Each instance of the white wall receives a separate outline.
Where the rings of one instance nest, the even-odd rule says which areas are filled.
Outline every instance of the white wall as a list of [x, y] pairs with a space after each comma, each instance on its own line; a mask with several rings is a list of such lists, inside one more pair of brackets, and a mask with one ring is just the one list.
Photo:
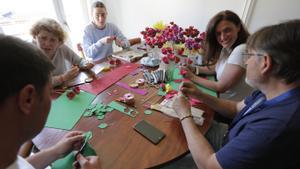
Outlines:
[[106, 5], [108, 12], [108, 21], [115, 23], [122, 31], [128, 38], [136, 37], [141, 36], [140, 33], [145, 27], [150, 26], [157, 22], [162, 20], [164, 23], [168, 23], [171, 21], [173, 21], [182, 27], [187, 27], [193, 25], [201, 31], [205, 31], [206, 25], [209, 19], [218, 12], [222, 10], [228, 9], [233, 11], [242, 17], [243, 9], [246, 0], [178, 0], [102, 0]]
[[[192, 25], [199, 29], [200, 31], [204, 31], [207, 23], [211, 17], [221, 10], [229, 9], [237, 13], [246, 23], [251, 33], [264, 26], [281, 22], [287, 20], [296, 18], [300, 19], [300, 0], [101, 0], [106, 4], [108, 11], [108, 21], [115, 23], [122, 31], [129, 38], [140, 36], [140, 32], [147, 26], [151, 26], [155, 23], [162, 20], [165, 23], [172, 21], [183, 27], [186, 27]], [[249, 12], [247, 17], [247, 7], [250, 7]]]
[[298, 0], [256, 0], [254, 6], [250, 21], [249, 22], [249, 28], [250, 32], [253, 32], [262, 27], [267, 25], [274, 24], [291, 19], [296, 19], [296, 18], [300, 19], [300, 1]]

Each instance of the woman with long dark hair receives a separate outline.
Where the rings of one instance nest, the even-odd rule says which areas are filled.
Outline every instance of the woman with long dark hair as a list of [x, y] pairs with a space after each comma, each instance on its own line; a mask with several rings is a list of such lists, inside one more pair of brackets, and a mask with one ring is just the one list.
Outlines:
[[[252, 92], [252, 88], [245, 83], [245, 60], [243, 54], [245, 52], [246, 48], [245, 44], [249, 34], [238, 15], [231, 11], [226, 10], [220, 12], [213, 17], [209, 22], [207, 26], [205, 44], [206, 52], [204, 60], [204, 64], [207, 66], [197, 67], [196, 66], [196, 70], [193, 74], [189, 69], [185, 77], [191, 80], [196, 83], [200, 84], [208, 88], [215, 90], [220, 93], [220, 97], [232, 100], [239, 101], [243, 99], [246, 96]], [[197, 76], [197, 74], [216, 74], [217, 81], [211, 81], [201, 77]]]

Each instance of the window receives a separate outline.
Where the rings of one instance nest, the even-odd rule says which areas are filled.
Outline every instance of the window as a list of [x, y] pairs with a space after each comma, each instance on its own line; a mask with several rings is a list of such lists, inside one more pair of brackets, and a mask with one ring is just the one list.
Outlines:
[[85, 27], [89, 22], [89, 16], [87, 10], [88, 12], [87, 0], [75, 0], [77, 1], [71, 0], [61, 0], [65, 16], [64, 21], [65, 19], [65, 23], [67, 23], [66, 27], [68, 28], [69, 38], [73, 43], [72, 44], [74, 51], [77, 51], [76, 44], [82, 42], [83, 32], [83, 31]]
[[10, 0], [0, 4], [0, 32], [9, 35], [16, 36], [22, 39], [31, 42], [32, 38], [29, 31], [32, 25], [38, 20], [42, 18], [52, 18], [56, 20], [61, 24], [63, 28], [68, 34], [68, 38], [66, 44], [73, 48], [76, 53], [77, 51], [76, 44], [82, 42], [83, 31], [85, 26], [89, 23], [90, 17], [88, 11], [91, 0], [42, 0], [30, 0], [24, 1], [14, 0]]
[[56, 16], [52, 0], [42, 0], [44, 1], [36, 0], [28, 0], [24, 1], [14, 0], [10, 0], [8, 1], [2, 2], [0, 6], [0, 32], [4, 33], [4, 34], [16, 36], [22, 39], [27, 41], [31, 41], [32, 37], [30, 36], [29, 31], [31, 27], [34, 22], [42, 17], [45, 17], [52, 18], [56, 19]]

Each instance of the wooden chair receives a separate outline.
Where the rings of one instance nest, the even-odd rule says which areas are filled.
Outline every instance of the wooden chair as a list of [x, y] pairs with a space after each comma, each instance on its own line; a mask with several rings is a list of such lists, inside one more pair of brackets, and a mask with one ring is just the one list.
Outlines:
[[131, 38], [133, 39], [129, 39], [130, 46], [141, 43], [141, 38]]

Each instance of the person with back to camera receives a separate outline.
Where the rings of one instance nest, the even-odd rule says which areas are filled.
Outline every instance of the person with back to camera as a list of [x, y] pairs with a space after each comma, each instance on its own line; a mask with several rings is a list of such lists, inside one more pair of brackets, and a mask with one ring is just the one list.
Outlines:
[[[33, 38], [33, 42], [50, 58], [55, 67], [54, 71], [52, 72], [53, 78], [52, 85], [55, 87], [60, 85], [67, 81], [71, 80], [76, 77], [79, 73], [80, 69], [87, 70], [91, 69], [94, 65], [79, 57], [74, 51], [64, 44], [64, 42], [66, 39], [65, 33], [60, 24], [53, 19], [47, 18], [43, 18], [34, 24], [31, 29], [31, 34]], [[65, 62], [67, 61], [73, 66], [69, 69]]]
[[[206, 87], [214, 90], [220, 93], [220, 97], [223, 98], [238, 101], [242, 99], [246, 96], [250, 94], [253, 89], [248, 85], [246, 84], [244, 79], [245, 75], [245, 63], [243, 53], [245, 52], [246, 46], [245, 44], [249, 34], [238, 15], [231, 11], [227, 10], [220, 12], [213, 17], [209, 22], [207, 26], [206, 33], [205, 43], [204, 45], [206, 49], [206, 65], [211, 65], [205, 67], [201, 66], [190, 70], [186, 68], [187, 72], [185, 77], [196, 83], [200, 84]], [[215, 74], [218, 81], [211, 81], [201, 77], [197, 76], [199, 74]]]
[[228, 133], [215, 130], [215, 136], [207, 139], [199, 131], [192, 118], [190, 104], [184, 96], [178, 95], [175, 99], [173, 107], [180, 119], [187, 141], [189, 149], [197, 166], [203, 169], [277, 169], [298, 168], [300, 165], [300, 161], [298, 160], [300, 148], [300, 85], [300, 59], [299, 55], [300, 51], [300, 20], [292, 20], [279, 24], [265, 27], [259, 30], [248, 39], [247, 46], [246, 77], [246, 82], [251, 86], [258, 89], [242, 101], [239, 102], [216, 98], [208, 95], [202, 92], [189, 82], [183, 83], [181, 90], [182, 94], [188, 97], [192, 96], [201, 100], [213, 109], [233, 119], [228, 129]]
[[107, 11], [105, 5], [101, 2], [97, 1], [92, 4], [92, 16], [93, 20], [90, 24], [86, 26], [84, 30], [83, 41], [83, 48], [85, 53], [87, 57], [89, 57], [93, 59], [93, 61], [100, 61], [111, 55], [113, 53], [112, 42], [115, 41], [116, 45], [123, 48], [127, 48], [130, 47], [130, 43], [127, 39], [118, 28], [117, 26], [111, 23], [106, 23]]
[[[46, 57], [44, 53], [33, 45], [11, 36], [0, 35], [0, 52], [5, 54], [0, 63], [0, 72], [4, 80], [0, 84], [2, 91], [0, 95], [0, 131], [2, 135], [0, 147], [0, 169], [43, 169], [54, 161], [65, 156], [73, 150], [78, 150], [84, 139], [83, 133], [78, 131], [72, 131], [65, 135], [62, 140], [53, 146], [43, 150], [25, 159], [17, 155], [19, 147], [26, 141], [30, 140], [40, 132], [44, 126], [51, 106], [51, 71], [55, 68], [50, 60]], [[96, 156], [83, 157], [81, 154], [77, 156], [77, 161], [82, 169], [100, 169], [100, 158]]]

